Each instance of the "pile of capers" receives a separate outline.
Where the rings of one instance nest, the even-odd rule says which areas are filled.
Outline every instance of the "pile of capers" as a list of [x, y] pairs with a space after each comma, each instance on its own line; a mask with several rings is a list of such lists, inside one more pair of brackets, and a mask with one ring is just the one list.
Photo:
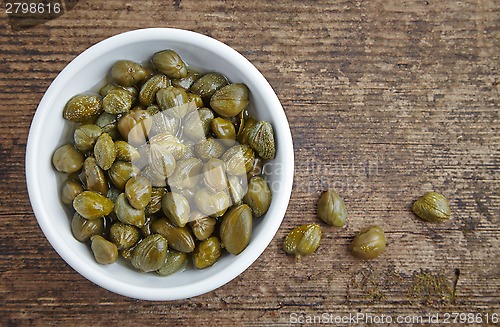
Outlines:
[[[283, 248], [286, 253], [294, 255], [298, 260], [303, 256], [311, 254], [318, 249], [322, 236], [322, 231], [320, 225], [313, 223], [297, 226], [287, 234], [283, 244]], [[373, 225], [358, 232], [355, 236], [350, 246], [352, 254], [361, 259], [374, 259], [386, 250], [386, 240], [384, 230], [379, 226]], [[442, 194], [435, 192], [427, 192], [413, 203], [412, 208], [413, 212], [420, 218], [425, 221], [432, 222], [442, 222], [449, 219], [451, 212], [448, 200]], [[336, 227], [344, 227], [346, 222], [347, 213], [344, 201], [332, 188], [322, 194], [317, 204], [317, 214], [320, 219], [328, 225]]]
[[201, 73], [190, 68], [174, 50], [164, 50], [154, 54], [150, 66], [127, 60], [117, 61], [111, 68], [109, 82], [95, 94], [91, 92], [74, 96], [67, 103], [63, 112], [64, 118], [75, 123], [74, 144], [65, 144], [54, 152], [52, 161], [55, 169], [68, 175], [62, 186], [62, 202], [73, 207], [75, 212], [71, 222], [72, 233], [78, 241], [91, 243], [91, 249], [97, 262], [104, 264], [114, 263], [120, 256], [141, 272], [155, 271], [161, 275], [169, 275], [182, 269], [191, 257], [195, 268], [202, 269], [214, 265], [225, 250], [232, 255], [240, 254], [249, 244], [252, 233], [253, 219], [263, 216], [270, 208], [272, 195], [263, 173], [264, 161], [275, 158], [276, 150], [273, 126], [268, 122], [259, 120], [249, 115], [247, 108], [250, 103], [250, 89], [243, 83], [230, 83], [225, 76], [217, 72]]

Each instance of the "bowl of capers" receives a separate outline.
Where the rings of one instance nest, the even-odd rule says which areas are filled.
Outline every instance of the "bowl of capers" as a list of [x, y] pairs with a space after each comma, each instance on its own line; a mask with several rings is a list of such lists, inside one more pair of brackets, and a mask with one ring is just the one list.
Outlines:
[[249, 267], [269, 245], [283, 220], [292, 189], [294, 160], [291, 134], [283, 108], [272, 88], [257, 68], [232, 48], [208, 36], [185, 30], [155, 28], [131, 31], [108, 38], [87, 49], [64, 68], [47, 90], [36, 111], [29, 133], [26, 158], [26, 176], [29, 195], [35, 216], [45, 236], [60, 256], [79, 273], [101, 287], [128, 297], [149, 300], [171, 300], [188, 298], [209, 292], [229, 282]]

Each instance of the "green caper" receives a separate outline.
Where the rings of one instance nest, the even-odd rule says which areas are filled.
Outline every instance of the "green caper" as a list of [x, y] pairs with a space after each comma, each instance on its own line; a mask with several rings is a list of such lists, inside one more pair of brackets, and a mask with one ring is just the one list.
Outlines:
[[207, 73], [194, 82], [190, 89], [191, 92], [200, 95], [205, 103], [208, 104], [210, 101], [210, 99], [215, 92], [228, 84], [226, 77], [221, 74], [217, 73]]
[[161, 267], [157, 271], [158, 274], [162, 276], [167, 276], [172, 274], [181, 270], [185, 267], [188, 260], [188, 254], [184, 253], [170, 249], [169, 248], [165, 261]]
[[210, 109], [206, 108], [201, 108], [196, 111], [194, 111], [186, 115], [183, 120], [183, 135], [195, 142], [198, 142], [204, 139], [208, 134], [210, 130], [210, 121], [214, 118], [213, 113]]
[[102, 104], [104, 111], [111, 114], [120, 114], [128, 112], [132, 107], [134, 99], [130, 93], [126, 89], [116, 88], [109, 91], [103, 99]]
[[144, 238], [150, 235], [154, 234], [154, 232], [152, 230], [152, 224], [158, 219], [154, 216], [149, 216], [151, 217], [147, 217], [146, 222], [141, 228], [141, 233]]
[[248, 190], [248, 186], [246, 177], [244, 175], [236, 176], [232, 175], [228, 175], [227, 177], [229, 192], [232, 200], [234, 204], [241, 204], [242, 201], [244, 196], [247, 192]]
[[174, 224], [179, 227], [184, 227], [188, 221], [190, 212], [190, 206], [188, 201], [183, 195], [173, 192], [167, 192], [164, 196], [162, 200], [162, 208], [164, 213], [170, 220]]
[[156, 69], [171, 78], [175, 78], [177, 79], [186, 77], [188, 72], [186, 65], [175, 51], [170, 49], [158, 52], [153, 55], [152, 61]]
[[100, 114], [102, 111], [102, 102], [100, 96], [87, 95], [81, 94], [83, 95], [77, 95], [73, 97], [67, 102], [63, 112], [63, 117], [68, 120], [72, 121], [81, 122], [93, 116]]
[[117, 141], [113, 144], [115, 145], [116, 153], [116, 160], [120, 161], [124, 161], [133, 162], [139, 159], [140, 155], [138, 151], [131, 145], [128, 143], [124, 141]]
[[228, 174], [235, 175], [244, 175], [248, 173], [252, 168], [255, 156], [255, 155], [252, 149], [246, 145], [240, 144], [232, 147], [227, 150], [221, 158], [225, 162], [226, 166], [226, 170]]
[[91, 238], [91, 248], [93, 252], [96, 261], [101, 264], [109, 264], [113, 263], [117, 260], [118, 254], [118, 250], [115, 244], [110, 242], [103, 237], [99, 235], [93, 235]]
[[171, 81], [173, 86], [185, 89], [186, 90], [190, 89], [194, 82], [201, 77], [201, 74], [195, 71], [188, 69], [187, 72], [186, 76], [182, 78], [176, 78]]
[[190, 253], [194, 250], [195, 246], [194, 240], [187, 226], [182, 227], [178, 227], [174, 225], [164, 218], [156, 220], [152, 225], [152, 231], [163, 236], [167, 240], [170, 247], [178, 251], [186, 253]]
[[165, 261], [167, 255], [168, 243], [166, 239], [162, 236], [158, 234], [152, 234], [144, 239], [133, 249], [131, 259], [131, 264], [136, 268], [144, 272], [156, 271], [156, 270], [160, 269]]
[[70, 179], [67, 179], [63, 184], [61, 191], [61, 199], [63, 203], [68, 204], [72, 204], [75, 197], [82, 192], [83, 192], [83, 188], [80, 182], [74, 181]]
[[114, 206], [113, 202], [104, 196], [92, 191], [84, 191], [74, 198], [73, 205], [74, 209], [82, 216], [87, 219], [95, 219], [103, 217], [110, 214]]
[[101, 194], [102, 195], [106, 195], [108, 191], [108, 184], [103, 170], [98, 166], [95, 157], [88, 157], [84, 162], [82, 172], [82, 180], [85, 186], [86, 190], [93, 191]]
[[165, 88], [171, 84], [167, 76], [162, 74], [157, 74], [148, 79], [142, 86], [139, 95], [139, 100], [142, 105], [149, 106], [153, 103], [156, 98], [156, 94], [160, 89]]
[[90, 237], [94, 235], [98, 235], [102, 233], [104, 229], [104, 219], [86, 219], [76, 212], [73, 217], [71, 224], [71, 228], [73, 235], [78, 241], [83, 242], [87, 242], [90, 238]]
[[171, 146], [166, 146], [162, 143], [154, 143], [150, 146], [149, 157], [149, 164], [151, 168], [157, 174], [163, 178], [161, 179], [165, 179], [171, 176], [175, 170], [176, 162], [171, 150]]
[[287, 235], [284, 242], [283, 247], [286, 253], [294, 255], [298, 259], [303, 256], [311, 254], [319, 247], [321, 239], [322, 234], [321, 227], [317, 224], [307, 224], [295, 228]]
[[112, 201], [115, 202], [118, 197], [122, 192], [122, 191], [114, 187], [110, 187], [107, 192], [106, 197]]
[[213, 110], [218, 114], [223, 117], [232, 117], [236, 116], [247, 107], [250, 102], [249, 99], [249, 88], [244, 84], [240, 83], [238, 84], [230, 84], [223, 87], [219, 90], [213, 94], [210, 100], [210, 105]]
[[98, 137], [102, 134], [102, 130], [99, 126], [92, 124], [85, 124], [87, 125], [82, 125], [77, 128], [74, 133], [74, 139], [75, 145], [77, 149], [84, 152], [92, 150], [96, 142]]
[[[177, 107], [188, 103], [188, 98], [186, 93], [184, 89], [171, 86], [160, 89], [156, 94], [156, 99], [158, 104], [163, 111], [168, 109]], [[173, 115], [171, 115], [178, 118], [182, 118], [183, 115], [180, 117]]]
[[199, 243], [196, 247], [193, 254], [193, 258], [194, 266], [198, 269], [204, 269], [216, 263], [222, 253], [221, 245], [219, 239], [215, 236], [211, 236], [211, 237]]
[[425, 195], [415, 201], [412, 207], [413, 212], [419, 217], [425, 221], [436, 222], [440, 222], [448, 220], [450, 217], [451, 211], [448, 200], [441, 194], [434, 192], [427, 192]]
[[158, 105], [154, 104], [152, 104], [145, 109], [149, 114], [152, 117], [157, 114], [161, 112], [161, 110]]
[[116, 150], [115, 145], [111, 137], [106, 133], [102, 133], [99, 137], [94, 147], [94, 153], [95, 159], [99, 167], [100, 167], [104, 170], [108, 170], [114, 162], [116, 158]]
[[98, 126], [102, 129], [102, 132], [108, 133], [112, 138], [113, 140], [117, 140], [120, 136], [120, 134], [118, 130], [118, 120], [117, 115], [110, 114], [105, 112], [103, 112], [97, 119], [95, 123]]
[[243, 198], [243, 202], [249, 205], [252, 210], [252, 212], [255, 217], [259, 217], [266, 213], [270, 206], [271, 202], [272, 195], [267, 183], [265, 179], [259, 176], [251, 178], [248, 184], [248, 190]]
[[225, 165], [222, 160], [213, 158], [206, 162], [203, 167], [203, 173], [204, 183], [207, 188], [213, 192], [221, 191], [227, 189], [228, 185], [225, 170]]
[[52, 158], [52, 162], [55, 168], [60, 172], [66, 173], [70, 174], [78, 171], [82, 168], [84, 157], [82, 153], [77, 150], [74, 146], [70, 144], [66, 144], [57, 149], [54, 153]]
[[248, 246], [252, 232], [252, 212], [249, 206], [245, 204], [242, 204], [232, 209], [224, 215], [220, 229], [220, 235], [223, 246], [229, 253], [236, 255], [240, 253]]
[[144, 209], [145, 211], [146, 216], [149, 216], [158, 212], [161, 210], [161, 205], [162, 199], [165, 193], [165, 189], [163, 188], [156, 187], [152, 187], [151, 199], [150, 201]]
[[140, 232], [138, 228], [134, 226], [122, 223], [123, 222], [116, 222], [111, 226], [109, 234], [110, 240], [117, 246], [118, 250], [130, 249], [132, 247], [139, 241], [140, 237]]
[[264, 160], [261, 158], [257, 156], [256, 155], [253, 163], [252, 168], [248, 173], [247, 176], [248, 181], [249, 180], [253, 177], [259, 176], [263, 174], [264, 170]]
[[332, 189], [331, 189], [322, 194], [319, 200], [317, 205], [317, 209], [318, 217], [323, 221], [329, 225], [337, 227], [343, 227], [345, 224], [347, 215], [345, 206], [344, 202], [340, 196]]
[[203, 164], [201, 160], [196, 158], [190, 158], [186, 159], [182, 159], [176, 162], [176, 168], [174, 172], [168, 179], [168, 184], [172, 187], [179, 189], [189, 189], [193, 187], [198, 184], [202, 171]]
[[200, 108], [204, 106], [204, 104], [203, 99], [198, 95], [187, 91], [188, 103], [194, 104], [197, 107], [195, 108]]
[[161, 149], [161, 153], [167, 153], [167, 152], [171, 153], [176, 160], [180, 159], [184, 155], [187, 150], [187, 146], [181, 142], [178, 138], [166, 132], [165, 133], [159, 134], [151, 137], [149, 142], [150, 146], [149, 151], [153, 147], [157, 147]]
[[221, 142], [214, 138], [208, 138], [197, 143], [194, 147], [195, 152], [198, 157], [204, 161], [207, 161], [213, 158], [217, 158], [221, 157], [224, 153], [225, 149]]
[[222, 191], [215, 193], [213, 193], [206, 188], [203, 188], [195, 192], [194, 201], [198, 209], [204, 214], [208, 216], [218, 217], [222, 216], [231, 205], [231, 200], [229, 196], [226, 191]]
[[125, 186], [125, 193], [129, 202], [134, 208], [139, 209], [144, 209], [150, 201], [152, 192], [152, 187], [150, 181], [146, 178], [141, 176], [137, 176], [129, 179]]
[[372, 259], [380, 255], [385, 250], [386, 246], [386, 241], [384, 232], [382, 228], [378, 226], [372, 226], [362, 230], [355, 236], [351, 245], [351, 248], [354, 255], [363, 259]]
[[160, 134], [167, 133], [176, 137], [180, 129], [180, 125], [181, 119], [170, 116], [168, 111], [164, 111], [154, 114], [152, 117], [152, 124], [149, 136], [151, 137]]
[[144, 168], [140, 173], [139, 175], [144, 177], [148, 179], [153, 187], [163, 187], [167, 186], [165, 176], [159, 174], [149, 165], [148, 165], [144, 167]]
[[148, 135], [151, 128], [152, 122], [151, 118], [146, 110], [137, 109], [133, 109], [126, 114], [121, 117], [118, 122], [118, 129], [123, 138], [133, 145], [140, 145], [146, 143], [146, 139]]
[[248, 143], [257, 154], [262, 158], [266, 160], [275, 158], [276, 153], [276, 147], [274, 137], [274, 132], [272, 126], [269, 122], [265, 121], [260, 121], [250, 130], [248, 137]]
[[212, 120], [211, 128], [215, 136], [226, 146], [232, 146], [236, 139], [236, 132], [233, 123], [228, 120], [221, 117], [219, 117]]
[[145, 69], [139, 64], [135, 62], [128, 60], [119, 60], [112, 66], [111, 73], [111, 77], [119, 84], [123, 86], [132, 86], [137, 84], [145, 78], [147, 74]]
[[202, 241], [207, 239], [213, 234], [217, 220], [215, 218], [209, 217], [205, 215], [198, 211], [193, 211], [190, 215], [190, 220], [189, 225], [194, 235], [198, 240]]
[[118, 219], [123, 223], [139, 227], [139, 228], [144, 225], [146, 220], [144, 210], [142, 209], [137, 209], [132, 206], [127, 199], [126, 193], [121, 193], [118, 197], [115, 202], [115, 212]]
[[249, 137], [250, 133], [254, 128], [258, 121], [254, 118], [254, 117], [250, 116], [245, 119], [244, 124], [241, 124], [237, 135], [237, 141], [242, 144], [248, 144], [249, 142]]
[[126, 183], [131, 177], [135, 176], [139, 173], [139, 169], [136, 166], [129, 162], [121, 161], [116, 161], [111, 167], [108, 171], [108, 175], [110, 179], [114, 186], [121, 190], [124, 190]]

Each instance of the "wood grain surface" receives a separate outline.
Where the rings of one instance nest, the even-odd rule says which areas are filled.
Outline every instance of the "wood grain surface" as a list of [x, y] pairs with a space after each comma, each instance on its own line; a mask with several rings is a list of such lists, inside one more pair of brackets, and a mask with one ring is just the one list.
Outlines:
[[[500, 119], [499, 115], [500, 31], [500, 2], [493, 0], [436, 1], [404, 0], [400, 1], [304, 0], [266, 1], [262, 0], [80, 1], [69, 11], [58, 18], [31, 28], [14, 31], [4, 10], [0, 13], [0, 261], [0, 326], [75, 326], [200, 325], [256, 326], [289, 325], [294, 315], [352, 315], [359, 314], [420, 316], [448, 312], [500, 314]], [[188, 29], [214, 37], [239, 51], [263, 73], [275, 90], [287, 114], [294, 140], [296, 161], [294, 188], [286, 216], [272, 243], [249, 269], [226, 285], [210, 293], [187, 300], [167, 302], [139, 301], [116, 295], [91, 283], [68, 266], [54, 251], [38, 227], [28, 199], [24, 171], [25, 149], [30, 123], [40, 99], [56, 75], [79, 53], [101, 40], [124, 31], [148, 27], [174, 27]], [[346, 201], [349, 222], [343, 230], [323, 226], [323, 239], [318, 252], [298, 262], [281, 251], [282, 240], [288, 231], [300, 224], [317, 221], [315, 207], [320, 193], [333, 186]], [[388, 240], [387, 251], [377, 260], [363, 261], [353, 258], [347, 249], [355, 232], [373, 223], [384, 227]], [[452, 220], [441, 224], [423, 223], [410, 212], [411, 203], [430, 189], [443, 193], [452, 202]]]

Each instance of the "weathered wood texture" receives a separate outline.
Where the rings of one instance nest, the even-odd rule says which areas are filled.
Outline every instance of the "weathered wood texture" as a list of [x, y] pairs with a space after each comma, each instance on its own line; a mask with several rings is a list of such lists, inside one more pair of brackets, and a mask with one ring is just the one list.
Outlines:
[[[3, 9], [0, 15], [0, 168], [0, 214], [1, 282], [0, 326], [95, 325], [128, 325], [161, 323], [167, 325], [288, 325], [291, 313], [344, 315], [357, 313], [421, 315], [438, 312], [465, 312], [500, 313], [500, 191], [500, 120], [499, 115], [500, 13], [498, 0], [471, 1], [362, 1], [300, 0], [269, 1], [257, 0], [97, 1], [81, 0], [74, 9], [57, 19], [31, 29], [13, 32]], [[192, 299], [172, 302], [135, 301], [109, 292], [82, 278], [57, 255], [39, 229], [29, 203], [24, 178], [25, 148], [30, 122], [37, 105], [52, 80], [69, 61], [92, 44], [123, 31], [147, 27], [175, 27], [193, 30], [219, 39], [242, 53], [265, 75], [277, 93], [286, 111], [294, 138], [296, 161], [294, 189], [284, 222], [270, 246], [246, 272], [222, 288]], [[282, 238], [293, 226], [317, 220], [314, 207], [321, 191], [333, 185], [345, 199], [349, 214], [347, 227], [340, 230], [324, 226], [324, 238], [317, 253], [298, 262], [281, 251]], [[388, 249], [377, 261], [359, 261], [349, 254], [348, 245], [355, 232], [371, 223], [383, 226], [388, 236]], [[444, 193], [451, 201], [453, 218], [444, 224], [429, 224], [419, 221], [409, 210], [414, 199], [430, 189]]]

